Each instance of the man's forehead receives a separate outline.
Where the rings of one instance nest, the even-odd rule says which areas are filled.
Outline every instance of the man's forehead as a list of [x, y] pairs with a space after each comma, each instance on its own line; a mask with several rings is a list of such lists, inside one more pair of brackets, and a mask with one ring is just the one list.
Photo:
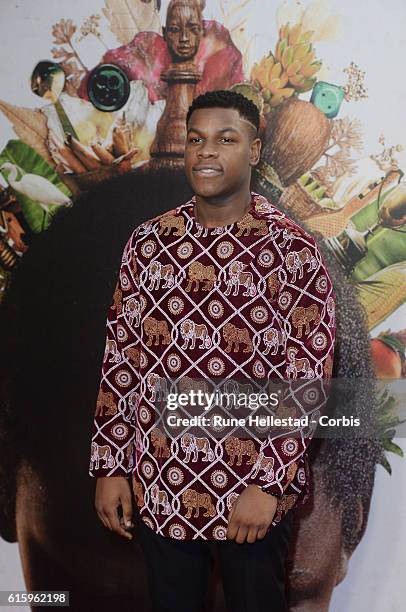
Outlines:
[[[196, 109], [192, 114], [189, 121], [189, 130], [195, 127], [207, 127], [208, 115], [209, 115], [211, 122], [218, 123], [217, 127], [221, 129], [225, 126], [224, 121], [226, 120], [228, 125], [232, 126], [235, 130], [240, 130], [241, 126], [238, 124], [240, 122], [256, 130], [256, 126], [252, 122], [241, 116], [238, 110], [234, 108], [209, 107], [207, 108]], [[198, 119], [197, 112], [200, 116], [200, 122]], [[225, 119], [224, 115], [228, 115], [226, 119]]]

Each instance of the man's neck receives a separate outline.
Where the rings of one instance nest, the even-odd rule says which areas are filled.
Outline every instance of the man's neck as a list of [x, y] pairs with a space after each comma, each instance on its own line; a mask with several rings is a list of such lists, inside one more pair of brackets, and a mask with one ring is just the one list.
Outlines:
[[234, 194], [228, 198], [221, 197], [221, 199], [211, 198], [202, 198], [196, 194], [195, 219], [204, 227], [211, 228], [229, 225], [241, 219], [251, 207], [251, 193], [249, 189], [248, 191], [238, 195]]

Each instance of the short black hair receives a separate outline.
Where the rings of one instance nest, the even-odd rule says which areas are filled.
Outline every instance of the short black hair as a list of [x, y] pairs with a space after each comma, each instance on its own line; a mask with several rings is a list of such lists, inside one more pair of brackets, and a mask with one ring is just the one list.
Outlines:
[[224, 108], [234, 108], [239, 112], [240, 116], [254, 125], [258, 133], [260, 122], [260, 117], [258, 108], [254, 103], [243, 95], [237, 92], [229, 90], [213, 90], [200, 95], [194, 99], [188, 110], [186, 118], [187, 125], [193, 112], [198, 109], [219, 107]]

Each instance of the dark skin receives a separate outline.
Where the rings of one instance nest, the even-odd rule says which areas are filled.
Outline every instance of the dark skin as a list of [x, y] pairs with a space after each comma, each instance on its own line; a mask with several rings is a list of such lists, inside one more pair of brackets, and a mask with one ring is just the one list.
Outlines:
[[[185, 149], [185, 175], [196, 196], [196, 217], [201, 224], [207, 227], [227, 225], [239, 220], [249, 208], [251, 201], [250, 184], [252, 167], [256, 166], [260, 158], [261, 142], [257, 135], [256, 127], [239, 115], [238, 110], [231, 108], [207, 108], [195, 110], [189, 119]], [[233, 504], [228, 518], [227, 539], [240, 543], [251, 543], [264, 538], [276, 512], [277, 498], [261, 490], [257, 485], [249, 484]], [[98, 479], [96, 489], [96, 509], [100, 519], [107, 528], [131, 540], [133, 535], [127, 530], [133, 528], [130, 485], [125, 477], [105, 477]], [[117, 510], [121, 504], [124, 515], [120, 521]]]
[[[195, 110], [189, 119], [185, 149], [185, 174], [196, 196], [196, 216], [201, 224], [210, 227], [226, 225], [240, 219], [249, 208], [251, 199], [250, 190], [251, 170], [259, 161], [261, 142], [257, 135], [255, 126], [240, 116], [238, 110], [231, 108], [207, 108]], [[210, 175], [199, 169], [203, 166], [212, 166], [216, 171]]]
[[[130, 485], [129, 481], [124, 477], [101, 477], [97, 479], [95, 499], [95, 505], [97, 513], [104, 526], [121, 536], [131, 540], [133, 537], [129, 530], [134, 527], [132, 520], [132, 503]], [[121, 520], [118, 514], [118, 508], [121, 506], [123, 513]]]

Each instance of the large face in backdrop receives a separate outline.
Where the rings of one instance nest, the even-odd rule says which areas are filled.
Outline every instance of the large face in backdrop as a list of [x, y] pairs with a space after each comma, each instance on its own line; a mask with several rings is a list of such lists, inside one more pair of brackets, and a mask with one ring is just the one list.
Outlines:
[[[3, 402], [3, 427], [8, 427], [9, 453], [2, 460], [2, 472], [7, 475], [8, 483], [3, 482], [3, 501], [1, 513], [1, 534], [9, 541], [18, 541], [27, 589], [70, 590], [72, 610], [112, 610], [141, 612], [147, 609], [147, 579], [136, 534], [133, 542], [122, 539], [105, 529], [98, 519], [94, 506], [95, 481], [88, 476], [91, 426], [97, 393], [105, 339], [105, 319], [118, 271], [122, 250], [131, 228], [188, 199], [193, 194], [183, 172], [159, 170], [143, 174], [131, 173], [79, 198], [72, 210], [58, 216], [27, 253], [9, 295], [9, 306], [2, 314], [3, 368], [14, 380], [12, 397]], [[356, 543], [361, 536], [366, 520], [369, 496], [358, 504], [343, 497], [341, 504], [333, 504], [325, 474], [326, 457], [337, 461], [336, 451], [327, 449], [324, 454], [316, 453], [313, 468], [315, 488], [314, 497], [302, 517], [297, 516], [296, 533], [291, 547], [289, 566], [289, 589], [292, 612], [327, 612], [334, 586], [345, 576], [347, 560], [355, 544], [348, 546], [343, 535], [344, 510], [350, 511]], [[213, 611], [226, 612], [223, 594], [216, 573], [212, 590]]]
[[[69, 590], [71, 611], [147, 611], [147, 577], [137, 537], [131, 543], [102, 527], [94, 506], [96, 481], [88, 475], [92, 427], [105, 344], [105, 325], [124, 246], [133, 227], [188, 200], [195, 193], [210, 196], [211, 183], [226, 181], [234, 190], [244, 178], [236, 166], [226, 132], [217, 152], [203, 112], [194, 114], [193, 121], [210, 143], [208, 157], [221, 167], [216, 178], [204, 179], [193, 173], [195, 143], [190, 145], [185, 171], [138, 167], [149, 158], [163, 108], [180, 107], [190, 103], [190, 95], [170, 78], [198, 78], [193, 96], [214, 89], [242, 88], [253, 96], [262, 111], [261, 166], [254, 170], [253, 188], [320, 238], [319, 245], [330, 268], [337, 295], [337, 356], [341, 366], [336, 377], [371, 380], [373, 368], [368, 330], [404, 303], [405, 243], [402, 236], [404, 192], [394, 191], [381, 208], [378, 193], [385, 197], [394, 184], [388, 169], [397, 168], [396, 147], [381, 137], [382, 153], [369, 149], [359, 160], [364, 127], [372, 140], [376, 121], [368, 129], [363, 120], [374, 115], [380, 120], [396, 113], [379, 114], [377, 106], [360, 106], [359, 116], [348, 103], [364, 100], [363, 71], [376, 68], [352, 63], [341, 78], [343, 55], [360, 62], [359, 45], [351, 46], [352, 25], [368, 42], [371, 19], [359, 25], [351, 2], [337, 3], [348, 16], [346, 34], [328, 56], [336, 63], [337, 84], [322, 81], [326, 66], [318, 42], [335, 38], [338, 16], [324, 13], [322, 1], [254, 3], [234, 0], [209, 3], [205, 14], [205, 0], [131, 0], [127, 2], [96, 0], [102, 14], [81, 20], [90, 3], [55, 3], [67, 9], [54, 23], [54, 11], [38, 11], [38, 35], [49, 41], [48, 59], [39, 61], [30, 84], [42, 109], [22, 96], [23, 61], [38, 62], [30, 37], [24, 35], [10, 72], [7, 91], [0, 96], [0, 109], [15, 132], [8, 144], [3, 137], [0, 167], [4, 180], [16, 186], [14, 213], [21, 203], [28, 214], [18, 213], [31, 229], [26, 245], [16, 215], [9, 236], [4, 234], [3, 192], [0, 188], [0, 261], [20, 261], [10, 246], [24, 254], [0, 312], [0, 537], [18, 544], [27, 590]], [[376, 466], [382, 453], [381, 441], [350, 438], [315, 440], [311, 446], [313, 492], [308, 504], [297, 513], [288, 562], [289, 612], [327, 612], [335, 585], [346, 576], [348, 560], [366, 529]], [[102, 92], [112, 65], [131, 91], [127, 106], [112, 85], [115, 114], [96, 111], [88, 94], [93, 68], [102, 66]], [[376, 426], [371, 389], [364, 396], [352, 397], [338, 406], [372, 427]], [[4, 27], [29, 34], [29, 25], [21, 3], [10, 2]], [[213, 612], [226, 612], [217, 569], [211, 589]], [[106, 176], [117, 177], [79, 196], [72, 208], [52, 216], [56, 206], [68, 205], [70, 195], [80, 193]], [[360, 254], [355, 276], [344, 273], [340, 257], [352, 265]], [[372, 225], [390, 219], [400, 226], [394, 231]], [[394, 132], [392, 123], [382, 122], [377, 133]], [[0, 266], [0, 293], [5, 285], [4, 267]], [[215, 119], [224, 126], [229, 108]], [[337, 258], [330, 247], [342, 231], [342, 240], [335, 243]], [[388, 352], [381, 348], [385, 372]], [[376, 166], [364, 173], [363, 161]], [[378, 181], [388, 172], [384, 190]], [[281, 202], [276, 195], [280, 186], [283, 191]]]

